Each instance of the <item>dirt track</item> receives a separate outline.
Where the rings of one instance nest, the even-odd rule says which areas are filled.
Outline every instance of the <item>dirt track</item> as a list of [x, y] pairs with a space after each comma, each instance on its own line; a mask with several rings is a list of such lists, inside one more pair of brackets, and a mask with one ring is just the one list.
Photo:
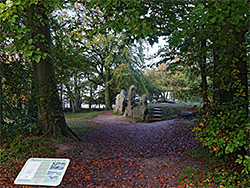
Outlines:
[[189, 120], [185, 119], [179, 119], [162, 121], [150, 123], [137, 123], [122, 116], [113, 115], [109, 112], [105, 112], [90, 120], [97, 124], [94, 128], [87, 125], [84, 126], [88, 131], [81, 135], [84, 139], [84, 142], [75, 143], [75, 156], [72, 156], [73, 149], [71, 147], [71, 155], [68, 151], [63, 154], [72, 160], [71, 165], [69, 168], [64, 181], [60, 187], [66, 187], [69, 185], [81, 187], [179, 187], [176, 178], [179, 172], [184, 168], [188, 166], [196, 166], [201, 164], [194, 159], [186, 157], [184, 158], [182, 154], [186, 151], [196, 148], [200, 145], [194, 138], [194, 134], [191, 130]]

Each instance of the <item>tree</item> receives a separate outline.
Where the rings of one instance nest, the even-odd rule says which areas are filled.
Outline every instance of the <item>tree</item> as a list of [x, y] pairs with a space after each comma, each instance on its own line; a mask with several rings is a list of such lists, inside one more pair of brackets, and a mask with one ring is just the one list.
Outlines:
[[112, 75], [113, 75], [112, 82], [114, 85], [113, 89], [117, 92], [115, 93], [120, 93], [121, 89], [122, 89], [128, 90], [131, 85], [135, 85], [136, 86], [136, 90], [139, 95], [146, 94], [147, 94], [149, 100], [151, 100], [152, 99], [154, 94], [159, 93], [158, 89], [152, 81], [153, 80], [150, 80], [146, 74], [144, 74], [143, 68], [145, 65], [145, 54], [143, 54], [142, 48], [143, 42], [142, 44], [139, 40], [139, 43], [135, 45], [126, 45], [123, 50], [122, 53], [119, 54], [118, 58], [120, 63], [118, 67], [114, 69]]
[[[79, 28], [75, 27], [75, 18], [74, 16], [75, 12], [70, 9], [74, 5], [69, 5], [63, 9], [64, 11], [56, 11], [53, 15], [53, 19], [50, 20], [51, 28], [52, 42], [53, 44], [51, 52], [53, 60], [55, 67], [56, 78], [59, 84], [60, 92], [60, 99], [63, 101], [68, 100], [73, 113], [79, 113], [82, 100], [81, 92], [82, 94], [84, 89], [85, 75], [91, 72], [89, 63], [84, 54], [85, 49], [82, 44], [78, 41], [82, 34], [79, 32]], [[67, 99], [64, 97], [67, 96]], [[68, 12], [72, 12], [69, 14]]]
[[199, 78], [195, 75], [191, 74], [188, 70], [185, 70], [185, 67], [183, 68], [179, 65], [177, 69], [179, 70], [172, 71], [167, 69], [167, 64], [163, 63], [159, 64], [156, 68], [152, 68], [145, 71], [145, 73], [161, 91], [158, 97], [164, 98], [169, 97], [171, 97], [171, 99], [177, 99], [180, 101], [200, 101], [199, 91], [197, 88], [199, 87]]
[[[30, 63], [24, 60], [22, 52], [15, 50], [10, 49], [15, 49], [14, 46], [19, 46], [22, 41], [18, 42], [14, 40], [15, 33], [9, 32], [14, 26], [8, 19], [8, 21], [1, 19], [0, 20], [1, 25], [0, 30], [1, 36], [0, 44], [1, 48], [0, 53], [0, 62], [1, 92], [1, 123], [5, 124], [3, 131], [11, 130], [14, 132], [24, 131], [34, 127], [34, 119], [33, 114], [29, 113], [29, 104], [31, 104], [31, 100], [29, 98], [31, 89], [30, 85], [31, 81], [30, 72]], [[18, 18], [18, 22], [22, 23], [24, 21]], [[8, 121], [4, 122], [3, 119], [8, 119]]]
[[61, 137], [64, 136], [72, 138], [79, 138], [67, 125], [63, 114], [61, 110], [61, 105], [59, 99], [57, 88], [54, 75], [53, 67], [50, 56], [48, 54], [50, 54], [50, 35], [48, 22], [48, 18], [46, 6], [43, 5], [41, 1], [37, 4], [32, 4], [27, 7], [27, 13], [31, 39], [35, 40], [34, 45], [35, 47], [40, 49], [43, 54], [47, 54], [46, 57], [32, 62], [33, 68], [34, 77], [36, 94], [37, 94], [38, 118], [37, 123], [40, 130], [43, 134], [47, 134], [59, 136]]
[[[250, 171], [249, 166], [250, 160], [249, 156], [244, 155], [249, 148], [249, 125], [248, 108], [249, 104], [248, 97], [248, 78], [247, 69], [249, 61], [247, 37], [249, 33], [250, 19], [250, 4], [249, 0], [232, 1], [192, 1], [188, 2], [184, 1], [144, 1], [115, 1], [109, 2], [101, 0], [92, 0], [89, 4], [90, 7], [97, 6], [101, 7], [106, 14], [107, 24], [115, 30], [126, 30], [127, 34], [133, 36], [132, 39], [140, 37], [163, 36], [167, 37], [170, 46], [163, 49], [165, 60], [172, 59], [177, 56], [180, 60], [176, 62], [191, 67], [193, 72], [198, 70], [202, 80], [201, 86], [206, 107], [202, 118], [203, 122], [197, 126], [198, 138], [214, 152], [217, 156], [229, 155], [240, 158], [236, 161], [243, 163], [245, 167], [245, 171]], [[155, 37], [150, 40], [154, 41]]]
[[[24, 1], [7, 1], [0, 4], [1, 12], [1, 20], [4, 21], [8, 20], [12, 27], [7, 28], [13, 40], [9, 42], [7, 46], [4, 50], [8, 49], [12, 52], [22, 51], [25, 61], [32, 61], [35, 89], [37, 98], [38, 114], [37, 124], [39, 129], [42, 134], [48, 134], [63, 137], [63, 136], [78, 139], [79, 138], [67, 125], [61, 109], [61, 105], [58, 97], [58, 93], [53, 70], [53, 66], [50, 55], [50, 35], [48, 21], [48, 16], [50, 12], [58, 3], [57, 2], [51, 3], [40, 1], [31, 2], [26, 0]], [[25, 39], [22, 45], [18, 45], [17, 41], [21, 39]], [[5, 40], [7, 40], [9, 36], [5, 36]], [[20, 19], [22, 22], [18, 22]]]
[[[247, 71], [248, 67], [247, 46], [246, 37], [249, 30], [249, 18], [250, 14], [249, 7], [249, 1], [227, 1], [219, 2], [213, 1], [207, 2], [203, 1], [196, 4], [190, 13], [185, 25], [175, 32], [172, 37], [172, 41], [171, 45], [184, 54], [184, 58], [188, 58], [188, 60], [195, 60], [199, 62], [202, 78], [202, 86], [204, 97], [204, 103], [206, 107], [203, 111], [203, 115], [201, 119], [203, 122], [196, 127], [198, 138], [206, 145], [218, 156], [230, 155], [235, 158], [240, 157], [242, 163], [243, 156], [245, 156], [244, 166], [246, 171], [250, 170], [247, 166], [249, 159], [246, 155], [246, 152], [249, 148], [249, 133], [248, 129], [249, 125], [248, 108], [249, 104], [248, 97], [248, 76]], [[207, 84], [206, 75], [209, 79], [211, 84]], [[183, 53], [189, 53], [189, 57]], [[189, 65], [193, 65], [192, 61]]]
[[2, 87], [2, 60], [0, 63], [0, 132], [3, 126], [4, 121], [3, 120], [3, 107], [2, 102], [3, 98]]
[[[246, 35], [249, 30], [250, 25], [249, 20], [250, 13], [249, 8], [249, 1], [229, 1], [221, 3], [214, 2], [199, 5], [202, 11], [208, 11], [211, 29], [214, 32], [208, 35], [211, 41], [210, 46], [213, 53], [213, 62], [212, 66], [213, 70], [213, 84], [211, 88], [213, 100], [210, 105], [214, 109], [208, 112], [210, 118], [217, 121], [211, 121], [208, 125], [209, 128], [203, 128], [200, 135], [201, 139], [205, 137], [210, 137], [209, 133], [211, 129], [218, 130], [219, 128], [219, 133], [214, 135], [221, 142], [217, 143], [207, 138], [207, 143], [211, 149], [218, 155], [232, 154], [232, 156], [245, 155], [249, 145], [246, 140], [249, 140], [249, 131], [246, 131], [248, 126], [249, 117], [248, 116], [248, 108], [249, 104], [248, 97], [248, 76], [247, 71], [248, 67], [247, 56]], [[226, 142], [221, 136], [222, 135], [229, 137]], [[235, 132], [241, 132], [242, 136], [235, 138], [238, 134]]]

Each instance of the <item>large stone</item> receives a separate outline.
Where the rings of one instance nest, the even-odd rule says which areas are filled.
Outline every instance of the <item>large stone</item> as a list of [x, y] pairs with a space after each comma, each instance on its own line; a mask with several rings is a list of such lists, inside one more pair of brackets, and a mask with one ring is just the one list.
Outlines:
[[127, 96], [126, 91], [122, 89], [120, 93], [120, 95], [119, 93], [116, 97], [116, 102], [114, 110], [114, 112], [119, 112], [117, 113], [123, 114], [125, 110], [125, 108], [127, 105]]
[[113, 110], [114, 112], [118, 112], [118, 108], [119, 100], [119, 95], [121, 94], [117, 94], [116, 99], [115, 106]]
[[134, 85], [131, 85], [129, 89], [128, 96], [128, 103], [127, 110], [128, 116], [134, 117], [133, 116], [133, 108], [135, 107], [135, 103], [136, 89]]
[[128, 97], [126, 94], [125, 90], [121, 90], [120, 95], [119, 93], [116, 97], [116, 102], [114, 110], [114, 112], [117, 112], [124, 115], [125, 116], [129, 116], [135, 118], [139, 118], [143, 120], [145, 120], [148, 113], [147, 99], [147, 95], [145, 94], [141, 96], [140, 101], [140, 106], [136, 106], [135, 99], [136, 93], [136, 89], [134, 85], [133, 85], [129, 87]]
[[125, 110], [125, 108], [127, 105], [127, 96], [126, 91], [122, 89], [119, 96], [120, 99], [119, 100], [120, 103], [118, 111], [120, 114], [123, 114]]
[[140, 118], [141, 120], [141, 115], [140, 108], [138, 105], [136, 108], [135, 106], [132, 110], [132, 111], [133, 116], [131, 117], [136, 118]]

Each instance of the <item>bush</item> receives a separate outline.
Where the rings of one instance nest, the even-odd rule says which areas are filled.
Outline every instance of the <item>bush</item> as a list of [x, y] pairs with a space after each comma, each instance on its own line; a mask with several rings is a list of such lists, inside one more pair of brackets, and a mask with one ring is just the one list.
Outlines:
[[204, 146], [208, 146], [211, 152], [215, 153], [216, 156], [221, 157], [230, 156], [237, 160], [235, 162], [242, 164], [243, 168], [242, 172], [248, 174], [250, 171], [250, 157], [246, 155], [246, 151], [248, 151], [250, 147], [249, 142], [249, 135], [250, 127], [249, 118], [245, 117], [244, 105], [238, 105], [234, 102], [226, 106], [224, 105], [215, 105], [207, 104], [205, 112], [203, 109], [203, 115], [197, 124], [194, 130], [196, 131], [197, 137], [200, 141], [202, 141]]

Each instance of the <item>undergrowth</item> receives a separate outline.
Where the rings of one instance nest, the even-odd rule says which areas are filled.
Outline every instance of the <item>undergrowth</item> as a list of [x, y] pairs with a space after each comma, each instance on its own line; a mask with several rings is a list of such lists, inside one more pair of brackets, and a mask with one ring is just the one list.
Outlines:
[[[0, 138], [1, 139], [0, 146], [0, 186], [7, 186], [13, 183], [17, 175], [20, 171], [27, 159], [32, 158], [54, 158], [59, 157], [56, 152], [58, 148], [58, 143], [63, 142], [63, 140], [48, 136], [37, 136], [33, 134], [33, 131], [36, 130], [36, 126], [34, 122], [31, 126], [28, 124], [22, 123], [21, 125], [16, 122], [7, 124], [2, 128]], [[84, 125], [88, 125], [92, 123], [94, 129], [96, 124], [90, 121], [84, 120], [97, 116], [100, 111], [96, 111], [92, 112], [74, 114], [70, 113], [66, 114], [66, 120], [71, 128], [77, 131], [88, 132], [87, 128], [84, 128]]]
[[225, 157], [220, 159], [211, 154], [207, 149], [203, 148], [198, 149], [187, 153], [187, 155], [197, 158], [205, 164], [209, 169], [202, 169], [191, 167], [185, 169], [181, 171], [179, 175], [178, 180], [183, 187], [218, 187], [235, 188], [237, 187], [242, 188], [246, 188], [250, 187], [250, 179], [249, 175], [242, 173], [243, 168], [235, 163], [233, 158]]
[[29, 134], [25, 134], [21, 135], [9, 135], [1, 139], [0, 152], [0, 181], [8, 183], [13, 181], [17, 174], [21, 169], [27, 159], [32, 158], [41, 158], [56, 157], [56, 151], [57, 147], [55, 143], [60, 141], [56, 139], [51, 137], [40, 136], [36, 136]]

